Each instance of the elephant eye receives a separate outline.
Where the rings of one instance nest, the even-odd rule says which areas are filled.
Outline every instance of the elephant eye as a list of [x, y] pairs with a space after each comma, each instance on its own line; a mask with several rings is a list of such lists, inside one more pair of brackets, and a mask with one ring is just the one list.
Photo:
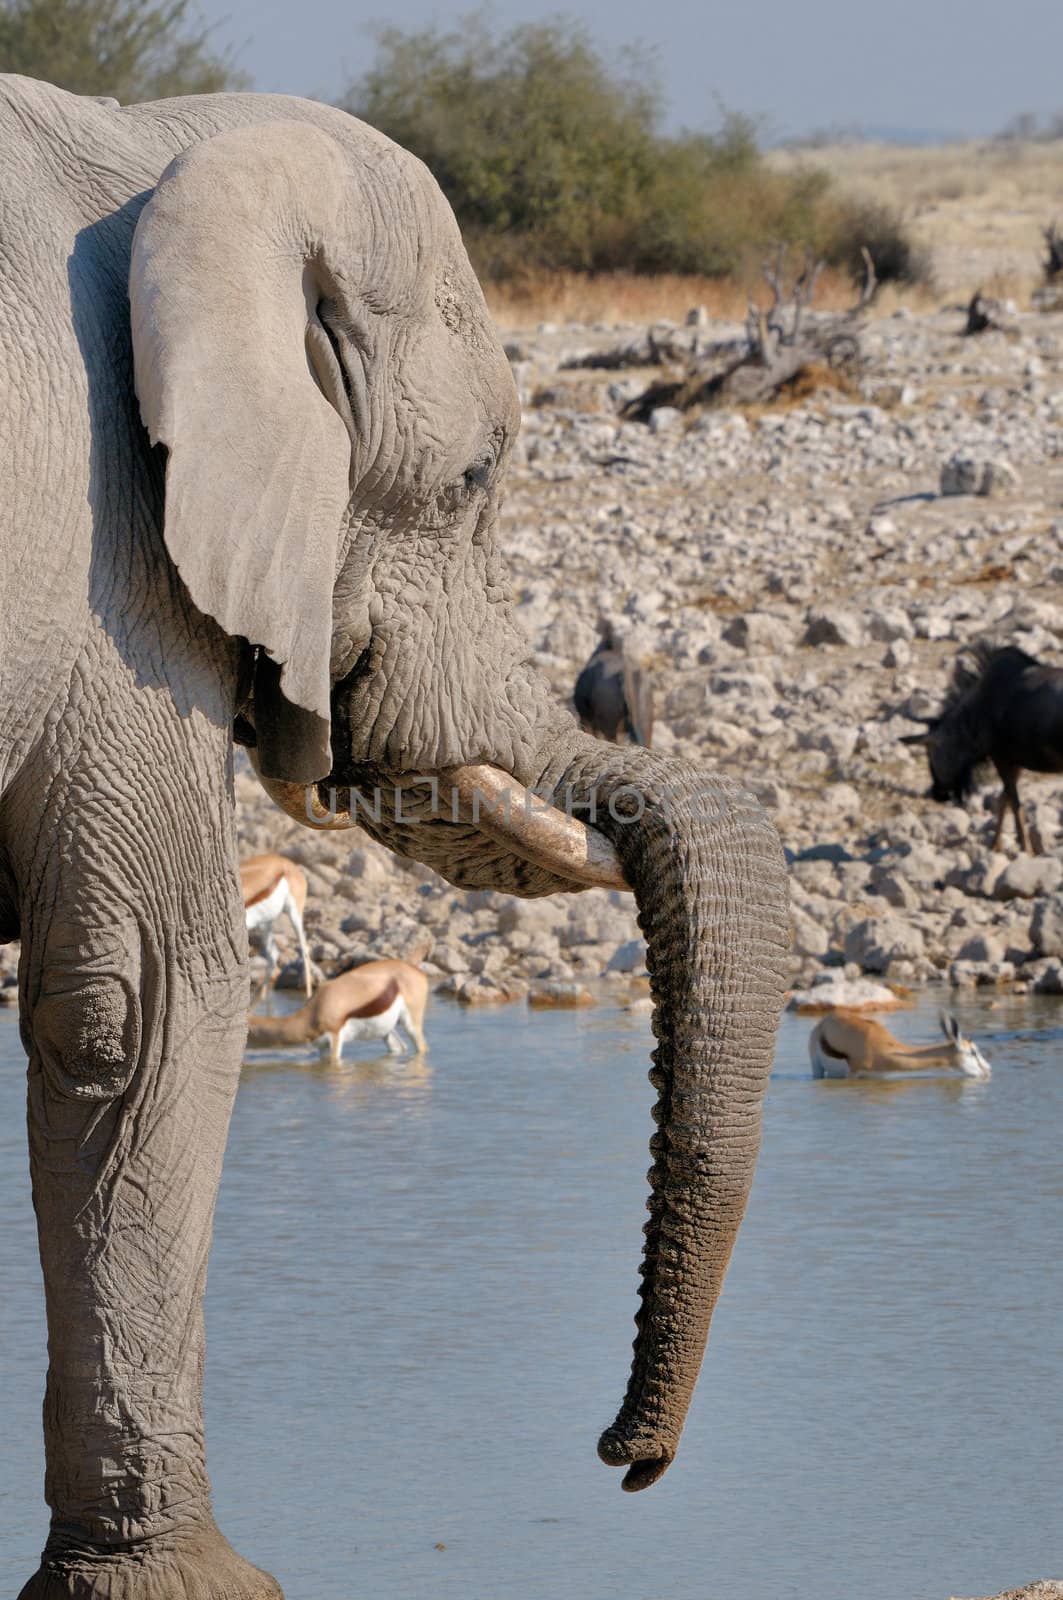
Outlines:
[[462, 481], [467, 494], [471, 494], [476, 489], [487, 489], [490, 484], [495, 459], [493, 452], [484, 451], [464, 472]]
[[503, 436], [500, 432], [489, 438], [458, 479], [450, 480], [442, 490], [440, 496], [440, 506], [448, 514], [463, 513], [475, 496], [489, 490], [492, 485], [500, 458]]
[[351, 379], [336, 332], [320, 306], [317, 313], [333, 355], [347, 401], [351, 405], [353, 414], [355, 399]]

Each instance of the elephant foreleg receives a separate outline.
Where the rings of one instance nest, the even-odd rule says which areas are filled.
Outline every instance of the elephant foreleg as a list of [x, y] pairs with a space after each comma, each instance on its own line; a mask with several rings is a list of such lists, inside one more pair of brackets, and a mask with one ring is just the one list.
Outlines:
[[242, 914], [222, 803], [205, 817], [202, 792], [195, 811], [162, 772], [156, 791], [117, 820], [74, 781], [38, 823], [33, 859], [23, 863], [22, 1018], [29, 1059], [28, 1095], [31, 1166], [49, 1325], [49, 1366], [45, 1399], [46, 1493], [53, 1519], [39, 1570], [21, 1593], [29, 1600], [280, 1600], [276, 1583], [237, 1555], [214, 1525], [205, 1461], [201, 1395], [203, 1356], [202, 1301], [215, 1198], [245, 1032], [247, 981]]

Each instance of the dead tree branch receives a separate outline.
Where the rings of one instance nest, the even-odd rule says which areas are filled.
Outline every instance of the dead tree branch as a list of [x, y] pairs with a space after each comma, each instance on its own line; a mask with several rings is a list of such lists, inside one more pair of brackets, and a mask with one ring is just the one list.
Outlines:
[[803, 265], [787, 288], [786, 247], [779, 247], [773, 260], [764, 264], [762, 274], [771, 294], [770, 307], [749, 300], [743, 348], [688, 361], [682, 370], [655, 383], [629, 403], [621, 413], [626, 419], [646, 421], [659, 406], [672, 406], [682, 409], [705, 404], [764, 404], [803, 374], [855, 371], [861, 360], [859, 320], [876, 292], [877, 280], [871, 254], [864, 250], [865, 275], [858, 302], [845, 313], [812, 315], [811, 306], [823, 262], [808, 252]]
[[963, 336], [976, 336], [988, 331], [1006, 331], [1006, 324], [1003, 320], [1003, 309], [999, 301], [985, 295], [980, 288], [972, 297], [967, 308], [967, 319], [964, 327], [961, 331]]

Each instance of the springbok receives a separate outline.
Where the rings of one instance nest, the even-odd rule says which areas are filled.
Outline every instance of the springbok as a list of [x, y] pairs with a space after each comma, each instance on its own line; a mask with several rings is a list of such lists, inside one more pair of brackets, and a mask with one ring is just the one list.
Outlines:
[[945, 1011], [939, 1015], [945, 1042], [917, 1047], [905, 1045], [879, 1022], [858, 1011], [839, 1008], [826, 1014], [810, 1034], [809, 1047], [813, 1076], [817, 1078], [841, 1078], [857, 1075], [939, 1068], [957, 1071], [964, 1076], [983, 1079], [990, 1077], [991, 1067], [976, 1045], [963, 1036], [956, 1018]]
[[428, 1049], [422, 1028], [429, 986], [427, 977], [418, 967], [397, 958], [368, 961], [323, 983], [301, 1008], [283, 1017], [252, 1014], [249, 1019], [248, 1045], [252, 1048], [287, 1047], [316, 1043], [329, 1050], [332, 1063], [339, 1062], [344, 1045], [352, 1039], [384, 1039], [391, 1055], [405, 1054], [397, 1029], [401, 1024], [420, 1055]]
[[239, 867], [245, 910], [246, 925], [249, 932], [260, 932], [269, 970], [266, 987], [271, 987], [279, 968], [279, 952], [273, 936], [273, 926], [282, 913], [287, 915], [297, 936], [303, 967], [305, 993], [309, 999], [312, 992], [311, 968], [304, 928], [303, 916], [307, 895], [307, 881], [304, 871], [295, 861], [278, 854], [266, 853], [247, 858]]

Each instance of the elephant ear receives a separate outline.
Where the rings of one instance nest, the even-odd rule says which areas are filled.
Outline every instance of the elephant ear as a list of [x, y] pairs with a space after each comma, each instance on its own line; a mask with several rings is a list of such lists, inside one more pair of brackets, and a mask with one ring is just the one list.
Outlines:
[[229, 633], [256, 644], [275, 667], [256, 719], [260, 762], [265, 775], [301, 783], [323, 778], [331, 768], [329, 717], [332, 599], [345, 513], [350, 498], [351, 438], [347, 424], [319, 387], [308, 354], [308, 337], [322, 338], [315, 311], [329, 278], [327, 255], [335, 251], [350, 200], [350, 175], [338, 143], [313, 125], [277, 121], [223, 132], [191, 148], [167, 167], [138, 221], [132, 252], [130, 294], [136, 387], [142, 416], [152, 441], [166, 446], [165, 544], [196, 606]]

